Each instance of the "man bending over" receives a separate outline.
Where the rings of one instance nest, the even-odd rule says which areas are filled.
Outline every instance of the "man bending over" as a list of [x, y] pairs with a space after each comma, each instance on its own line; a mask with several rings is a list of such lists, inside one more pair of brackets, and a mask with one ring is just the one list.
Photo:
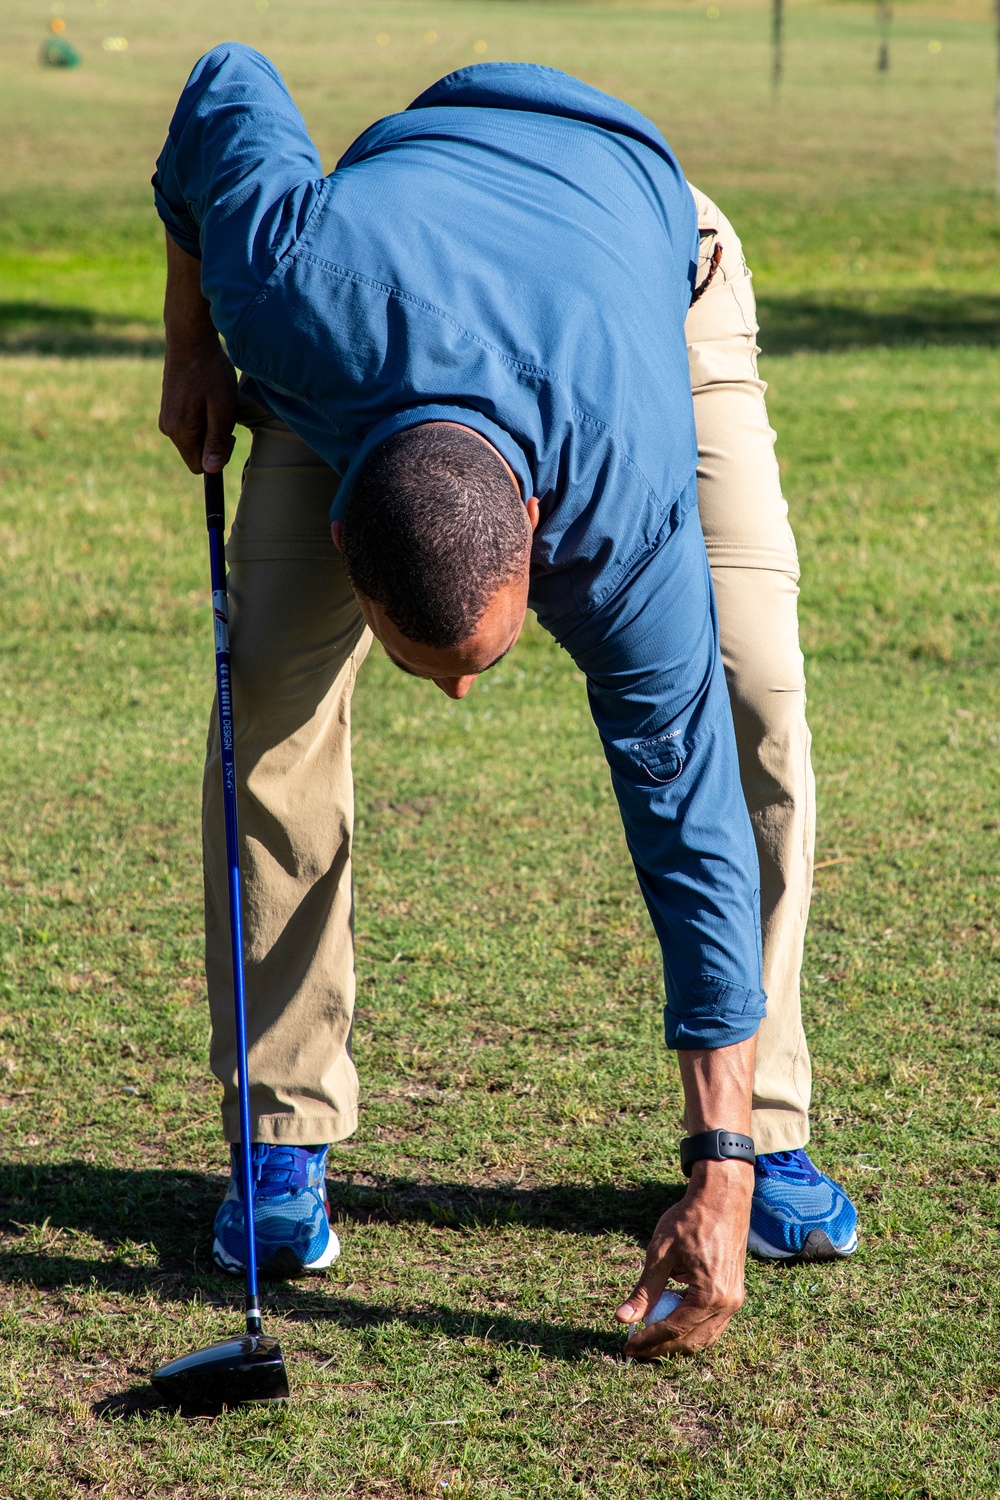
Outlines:
[[[443, 78], [405, 111], [370, 127], [328, 177], [275, 67], [251, 49], [227, 43], [198, 63], [180, 99], [153, 183], [168, 237], [167, 350], [161, 423], [193, 472], [223, 468], [237, 420], [252, 427], [253, 443], [228, 548], [247, 931], [247, 984], [259, 1256], [275, 1275], [322, 1269], [338, 1254], [324, 1189], [327, 1148], [356, 1129], [357, 1083], [348, 1045], [352, 1011], [350, 694], [373, 635], [400, 667], [459, 699], [515, 643], [529, 605], [583, 672], [636, 871], [664, 957], [666, 1044], [677, 1051], [685, 1098], [687, 1194], [655, 1226], [640, 1281], [616, 1316], [637, 1324], [671, 1277], [690, 1287], [679, 1309], [629, 1342], [639, 1357], [708, 1347], [742, 1302], [745, 1248], [766, 1256], [829, 1258], [855, 1249], [855, 1213], [847, 1197], [807, 1158], [809, 1061], [799, 1017], [798, 976], [811, 875], [812, 793], [796, 615], [797, 567], [755, 363], [753, 296], [737, 238], [713, 204], [689, 187], [662, 135], [632, 108], [550, 68], [483, 64]], [[222, 815], [215, 726], [205, 784], [206, 929], [213, 1069], [222, 1083], [226, 1137], [238, 1137]], [[242, 1270], [246, 1234], [236, 1173], [216, 1219], [215, 1259], [228, 1270]]]

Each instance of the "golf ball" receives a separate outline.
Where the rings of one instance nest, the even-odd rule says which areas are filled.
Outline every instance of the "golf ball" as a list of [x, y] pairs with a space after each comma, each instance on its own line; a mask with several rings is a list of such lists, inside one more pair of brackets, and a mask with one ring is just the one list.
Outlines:
[[667, 1289], [661, 1295], [655, 1304], [648, 1311], [641, 1325], [634, 1325], [628, 1337], [633, 1337], [639, 1330], [639, 1326], [646, 1327], [667, 1318], [683, 1301], [683, 1296], [677, 1292]]
[[664, 1320], [680, 1305], [684, 1296], [667, 1288], [661, 1295], [657, 1302], [647, 1313], [644, 1322], [645, 1326]]

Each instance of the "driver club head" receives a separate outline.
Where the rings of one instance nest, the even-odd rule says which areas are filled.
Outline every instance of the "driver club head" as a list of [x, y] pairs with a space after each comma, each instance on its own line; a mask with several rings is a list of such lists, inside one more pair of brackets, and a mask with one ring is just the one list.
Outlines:
[[152, 1376], [152, 1387], [173, 1406], [213, 1411], [244, 1404], [287, 1400], [290, 1393], [283, 1356], [277, 1340], [267, 1335], [247, 1333], [189, 1353], [158, 1368]]

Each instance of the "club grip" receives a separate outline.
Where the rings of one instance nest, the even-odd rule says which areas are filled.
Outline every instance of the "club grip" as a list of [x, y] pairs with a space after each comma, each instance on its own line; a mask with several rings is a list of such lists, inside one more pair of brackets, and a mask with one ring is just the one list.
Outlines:
[[204, 483], [207, 527], [210, 531], [214, 528], [225, 529], [225, 501], [223, 472], [211, 473], [205, 472]]

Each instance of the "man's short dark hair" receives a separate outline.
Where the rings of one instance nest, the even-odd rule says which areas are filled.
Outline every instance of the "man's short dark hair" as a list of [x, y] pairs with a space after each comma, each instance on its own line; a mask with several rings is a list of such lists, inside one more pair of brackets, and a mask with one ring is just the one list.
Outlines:
[[356, 591], [380, 605], [407, 640], [435, 648], [451, 648], [471, 637], [495, 592], [522, 571], [531, 543], [531, 529], [523, 503], [505, 465], [493, 447], [472, 432], [441, 422], [429, 422], [403, 430], [376, 447], [360, 469], [349, 500], [340, 541], [349, 578]]

